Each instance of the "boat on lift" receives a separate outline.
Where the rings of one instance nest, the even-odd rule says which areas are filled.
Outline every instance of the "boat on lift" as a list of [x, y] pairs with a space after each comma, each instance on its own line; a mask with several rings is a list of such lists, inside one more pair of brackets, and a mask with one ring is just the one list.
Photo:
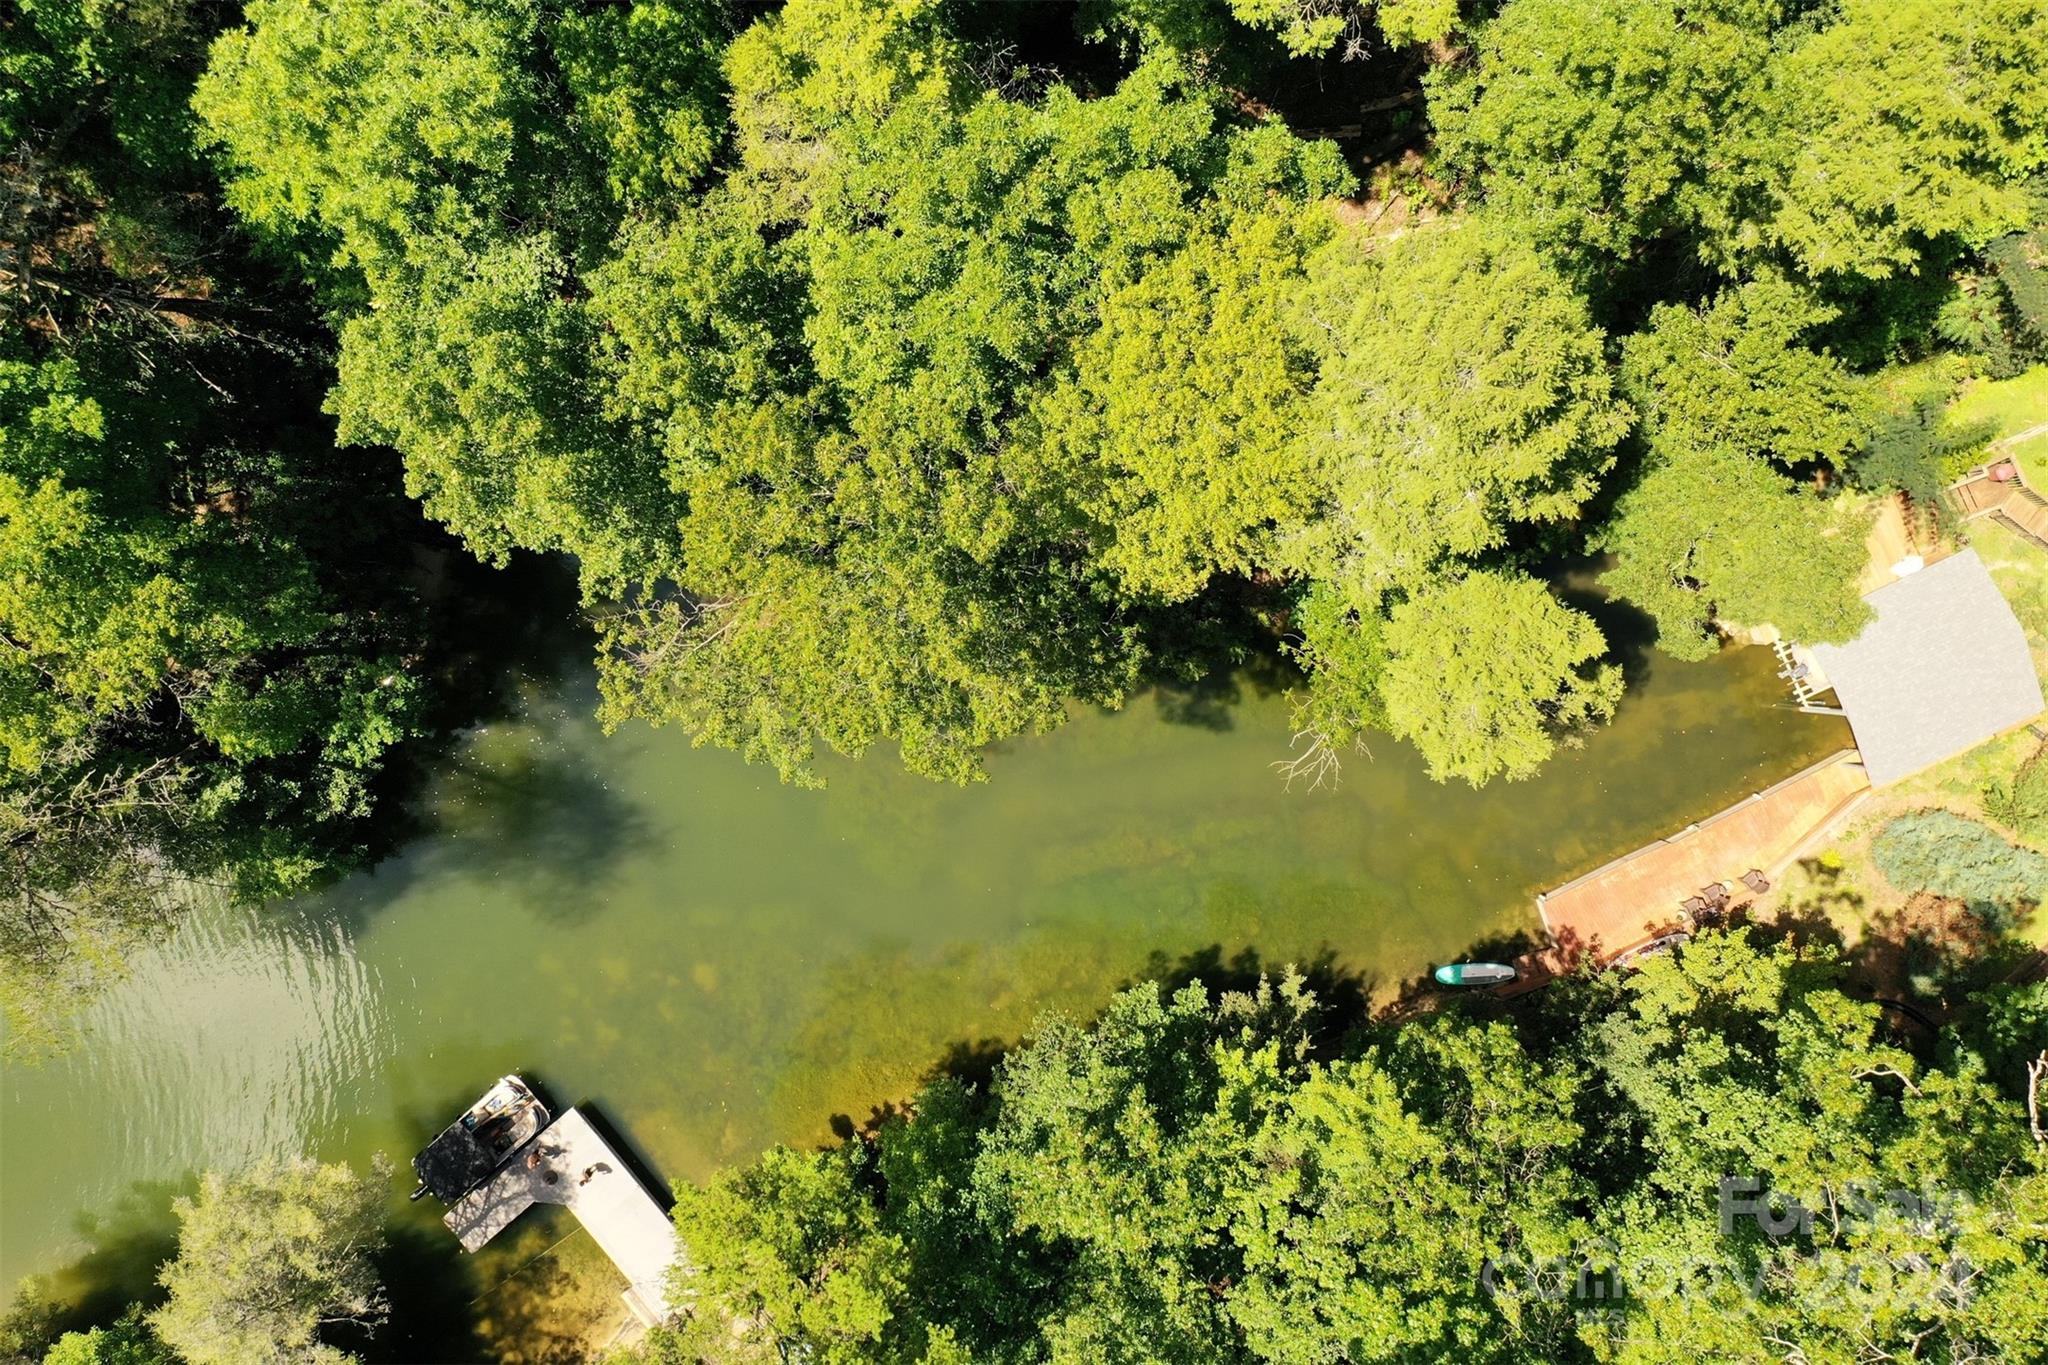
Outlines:
[[553, 1115], [534, 1092], [518, 1075], [503, 1076], [459, 1118], [416, 1155], [412, 1163], [419, 1184], [410, 1197], [413, 1201], [430, 1193], [445, 1203], [453, 1203], [486, 1181], [516, 1152], [551, 1124]]

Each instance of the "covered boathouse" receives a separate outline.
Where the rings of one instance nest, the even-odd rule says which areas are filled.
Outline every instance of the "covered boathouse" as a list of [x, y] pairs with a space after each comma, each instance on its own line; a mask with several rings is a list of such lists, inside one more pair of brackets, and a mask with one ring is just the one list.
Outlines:
[[1871, 784], [1878, 787], [1899, 781], [2037, 718], [2044, 709], [2044, 698], [2024, 630], [1975, 551], [1967, 549], [1905, 575], [1865, 596], [1875, 617], [1857, 638], [1845, 644], [1802, 646], [1801, 651], [1820, 675], [1806, 684], [1817, 690], [1832, 688], [1850, 724]]

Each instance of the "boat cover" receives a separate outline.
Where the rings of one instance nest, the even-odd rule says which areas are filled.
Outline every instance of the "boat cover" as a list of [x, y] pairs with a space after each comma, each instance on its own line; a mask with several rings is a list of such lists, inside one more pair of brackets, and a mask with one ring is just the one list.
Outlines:
[[413, 1167], [420, 1182], [436, 1197], [444, 1202], [452, 1202], [491, 1175], [500, 1162], [501, 1156], [479, 1141], [463, 1123], [457, 1122], [445, 1130], [413, 1158]]

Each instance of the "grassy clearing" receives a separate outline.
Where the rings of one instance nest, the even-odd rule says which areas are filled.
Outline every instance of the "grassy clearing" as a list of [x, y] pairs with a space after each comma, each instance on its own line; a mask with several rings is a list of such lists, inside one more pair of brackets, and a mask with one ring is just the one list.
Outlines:
[[1959, 423], [1996, 422], [1998, 437], [2008, 436], [2048, 420], [2048, 365], [2040, 365], [2012, 378], [2000, 381], [1974, 380], [1966, 384], [1950, 407], [1950, 415]]
[[2014, 609], [2032, 648], [2037, 673], [2048, 679], [2048, 552], [2006, 528], [1988, 520], [1972, 526], [1972, 544]]
[[[2040, 365], [2005, 381], [1971, 380], [1949, 407], [1950, 418], [1959, 425], [1986, 422], [1996, 425], [1995, 439], [2008, 437], [2048, 421], [2048, 365]], [[2017, 462], [2027, 483], [2037, 489], [2048, 488], [2048, 433], [2044, 433], [2001, 451]]]

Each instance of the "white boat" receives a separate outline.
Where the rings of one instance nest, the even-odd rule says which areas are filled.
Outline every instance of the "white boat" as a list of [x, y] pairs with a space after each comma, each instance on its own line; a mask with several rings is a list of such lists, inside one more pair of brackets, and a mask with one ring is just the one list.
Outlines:
[[411, 1196], [415, 1200], [429, 1193], [450, 1204], [487, 1180], [507, 1158], [547, 1127], [553, 1116], [528, 1085], [517, 1075], [503, 1076], [459, 1118], [416, 1155], [412, 1162], [419, 1184]]

